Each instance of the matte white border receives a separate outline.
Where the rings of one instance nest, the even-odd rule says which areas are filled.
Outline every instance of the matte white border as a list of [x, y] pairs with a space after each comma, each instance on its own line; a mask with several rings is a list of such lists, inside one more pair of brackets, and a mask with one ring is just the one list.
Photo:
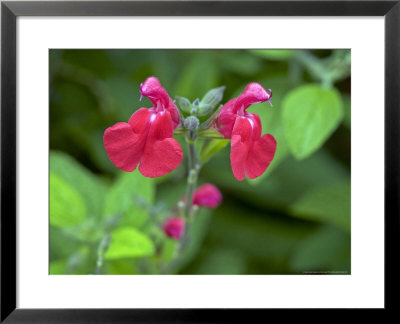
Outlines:
[[[215, 307], [263, 307], [383, 307], [384, 281], [384, 61], [384, 18], [362, 18], [274, 18], [268, 17], [238, 18], [234, 17], [214, 18], [189, 17], [168, 18], [65, 18], [18, 17], [18, 24], [18, 227], [18, 308], [92, 308]], [[352, 48], [352, 275], [234, 276], [48, 276], [48, 269], [48, 48], [196, 48]]]

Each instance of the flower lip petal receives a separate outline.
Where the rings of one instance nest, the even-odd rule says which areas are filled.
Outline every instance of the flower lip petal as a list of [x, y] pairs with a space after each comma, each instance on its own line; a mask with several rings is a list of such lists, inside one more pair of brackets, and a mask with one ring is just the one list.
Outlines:
[[129, 172], [135, 170], [139, 162], [146, 142], [146, 136], [134, 133], [130, 124], [121, 122], [106, 129], [103, 138], [104, 146], [107, 154], [110, 160], [115, 166], [124, 171]]

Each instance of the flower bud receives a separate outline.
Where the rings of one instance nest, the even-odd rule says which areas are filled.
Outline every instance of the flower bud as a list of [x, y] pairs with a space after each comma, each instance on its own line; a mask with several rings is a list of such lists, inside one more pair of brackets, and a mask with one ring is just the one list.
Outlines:
[[193, 103], [194, 104], [192, 104], [194, 108], [198, 108], [200, 104], [199, 98], [196, 98]]
[[190, 113], [192, 109], [192, 107], [191, 103], [187, 98], [183, 97], [176, 96], [175, 99], [176, 99], [176, 103], [180, 110], [186, 113]]
[[170, 218], [165, 221], [165, 222], [163, 226], [164, 231], [167, 236], [178, 240], [183, 236], [185, 223], [184, 222], [183, 218]]
[[[223, 86], [216, 88], [212, 89], [206, 93], [202, 100], [201, 99], [201, 104], [203, 107], [207, 107], [204, 105], [208, 105], [211, 107], [211, 111], [213, 109], [219, 104], [223, 97], [223, 94], [226, 88], [225, 86]], [[200, 110], [201, 108], [201, 106], [200, 105]]]
[[193, 198], [193, 205], [202, 206], [210, 208], [215, 208], [221, 203], [222, 199], [222, 195], [218, 188], [215, 185], [211, 184], [204, 184], [195, 191]]
[[200, 103], [199, 111], [198, 112], [198, 116], [200, 117], [205, 116], [209, 114], [213, 111], [215, 107], [209, 104], [206, 104]]
[[199, 124], [199, 120], [194, 116], [188, 116], [184, 121], [184, 127], [189, 130], [196, 130], [198, 128]]

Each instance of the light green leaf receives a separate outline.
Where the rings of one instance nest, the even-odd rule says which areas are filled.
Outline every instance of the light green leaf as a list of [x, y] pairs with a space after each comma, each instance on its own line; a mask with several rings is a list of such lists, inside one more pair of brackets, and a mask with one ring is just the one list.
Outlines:
[[122, 275], [126, 275], [138, 274], [136, 263], [134, 259], [115, 259], [113, 260], [109, 260], [106, 265], [108, 274]]
[[53, 173], [50, 173], [50, 224], [54, 226], [61, 227], [75, 226], [81, 224], [85, 219], [87, 215], [87, 211], [83, 200], [77, 191], [62, 179]]
[[111, 260], [109, 259], [131, 258], [138, 257], [151, 256], [154, 252], [154, 246], [152, 242], [149, 237], [144, 234], [133, 228], [127, 227], [121, 227], [111, 233], [111, 242], [108, 250], [105, 255], [105, 259]]
[[297, 217], [309, 220], [312, 220], [339, 226], [350, 233], [351, 191], [350, 181], [344, 181], [333, 185], [314, 188], [306, 193], [292, 205], [290, 209], [292, 214]]
[[350, 255], [351, 247], [350, 236], [346, 233], [336, 228], [324, 226], [303, 240], [297, 245], [294, 253], [289, 262], [293, 270], [300, 273], [311, 273], [315, 272], [319, 273], [342, 274], [350, 274]]
[[287, 60], [291, 58], [294, 54], [296, 50], [277, 49], [273, 49], [263, 50], [253, 49], [255, 50], [250, 50], [250, 52], [256, 55], [267, 59], [274, 60]]
[[285, 98], [283, 104], [283, 121], [286, 137], [291, 151], [297, 159], [304, 159], [320, 148], [338, 126], [343, 117], [343, 110], [342, 103], [339, 92], [333, 88], [327, 89], [315, 84], [312, 84], [299, 87], [289, 93]]
[[207, 142], [202, 149], [200, 153], [200, 163], [204, 163], [210, 159], [213, 155], [222, 149], [229, 143], [229, 139], [215, 139]]
[[152, 205], [154, 198], [154, 183], [153, 179], [144, 177], [136, 170], [128, 173], [127, 172], [121, 173], [117, 180], [112, 186], [107, 195], [105, 200], [103, 212], [103, 217], [108, 218], [118, 215], [121, 215], [121, 223], [126, 225], [139, 226], [148, 216], [148, 212], [145, 207], [140, 203], [143, 202]]
[[89, 215], [93, 216], [100, 217], [105, 195], [106, 195], [107, 189], [105, 184], [88, 170], [82, 166], [74, 159], [68, 155], [62, 152], [50, 151], [50, 172], [55, 174], [78, 192], [83, 199], [87, 208]]

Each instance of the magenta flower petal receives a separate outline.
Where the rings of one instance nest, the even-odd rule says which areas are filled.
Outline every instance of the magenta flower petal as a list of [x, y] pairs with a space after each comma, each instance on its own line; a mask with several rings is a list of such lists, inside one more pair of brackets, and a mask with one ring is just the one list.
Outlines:
[[277, 144], [275, 138], [270, 134], [264, 134], [259, 140], [255, 142], [251, 150], [248, 155], [246, 163], [246, 171], [247, 175], [250, 179], [254, 179], [263, 174], [268, 167], [270, 163], [273, 159], [276, 151]]
[[157, 78], [152, 76], [146, 79], [145, 82], [141, 83], [140, 88], [141, 95], [144, 96], [148, 97], [150, 101], [155, 105], [153, 106], [157, 106], [158, 102], [162, 102], [160, 103], [166, 108], [169, 104], [170, 97], [169, 97], [167, 92], [166, 91], [161, 85], [158, 79]]
[[231, 151], [230, 156], [232, 171], [236, 179], [240, 181], [244, 179], [246, 174], [246, 162], [248, 155], [250, 149], [252, 144], [251, 137], [252, 139], [252, 127], [250, 122], [247, 118], [243, 117], [239, 117], [236, 121], [234, 129], [232, 133], [231, 144]]
[[172, 122], [168, 110], [155, 115], [149, 130], [146, 144], [144, 152], [140, 161], [139, 171], [146, 177], [158, 177], [166, 174], [177, 168], [180, 164], [182, 162], [183, 156], [182, 150], [178, 142], [172, 138], [173, 133]]
[[247, 109], [250, 105], [267, 101], [269, 101], [272, 95], [272, 94], [268, 93], [259, 83], [250, 83], [245, 89], [243, 93], [238, 97], [236, 103], [235, 101], [235, 105], [236, 111], [237, 111], [243, 107]]
[[170, 218], [165, 221], [165, 222], [163, 226], [164, 231], [167, 236], [178, 240], [183, 236], [185, 223], [183, 219], [181, 218]]
[[251, 116], [237, 118], [232, 134], [231, 145], [231, 155], [230, 153], [232, 171], [236, 179], [240, 181], [244, 179], [246, 175], [251, 179], [254, 179], [264, 173], [275, 155], [276, 147], [276, 142], [273, 136], [268, 133], [261, 137], [261, 123], [257, 114], [251, 114]]
[[132, 130], [131, 126], [127, 123], [120, 122], [106, 129], [103, 139], [106, 152], [111, 161], [119, 168], [124, 171], [130, 172], [134, 170], [139, 162], [146, 138], [140, 134], [135, 134]]
[[215, 185], [211, 184], [204, 184], [195, 191], [193, 198], [193, 205], [202, 206], [210, 208], [215, 208], [221, 203], [222, 199], [222, 195], [218, 188]]

